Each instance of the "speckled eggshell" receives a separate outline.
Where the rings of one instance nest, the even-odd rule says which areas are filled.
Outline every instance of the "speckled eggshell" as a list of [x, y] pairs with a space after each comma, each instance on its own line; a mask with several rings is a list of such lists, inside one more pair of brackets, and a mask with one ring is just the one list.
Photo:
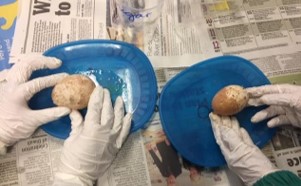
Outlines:
[[215, 95], [212, 101], [212, 108], [214, 113], [220, 115], [225, 116], [229, 116], [234, 115], [240, 112], [247, 104], [249, 98], [247, 93], [245, 89], [243, 87], [236, 85], [230, 85], [223, 88], [215, 94]]
[[69, 75], [63, 79], [58, 83], [55, 85], [52, 91], [52, 95], [51, 96], [54, 104], [58, 106], [63, 106], [67, 107], [71, 109], [82, 109], [87, 107], [91, 93], [92, 93], [95, 87], [94, 83], [91, 79], [86, 76], [82, 75]]

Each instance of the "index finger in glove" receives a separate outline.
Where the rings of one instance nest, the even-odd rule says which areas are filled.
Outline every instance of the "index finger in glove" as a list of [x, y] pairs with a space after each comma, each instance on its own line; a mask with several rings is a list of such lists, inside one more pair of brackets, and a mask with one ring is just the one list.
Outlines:
[[122, 98], [119, 96], [118, 96], [115, 102], [114, 111], [115, 119], [114, 117], [113, 131], [116, 133], [118, 133], [120, 130], [122, 126], [122, 123], [124, 115], [124, 106]]
[[57, 68], [61, 65], [61, 61], [59, 59], [52, 57], [48, 57], [40, 55], [36, 56], [35, 54], [34, 58], [28, 58], [21, 62], [16, 63], [11, 69], [7, 75], [6, 80], [10, 82], [21, 83], [23, 83], [27, 81], [31, 75], [33, 71], [40, 69], [45, 69], [47, 68], [52, 69]]
[[221, 118], [217, 115], [213, 113], [210, 113], [209, 116], [211, 123], [212, 128], [214, 136], [216, 140], [216, 143], [220, 145], [221, 143], [221, 135], [219, 126], [221, 125]]
[[228, 116], [221, 116], [222, 125], [229, 128], [232, 128], [232, 122], [230, 117]]
[[83, 118], [80, 113], [80, 112], [76, 110], [72, 110], [72, 111], [69, 116], [71, 121], [71, 132], [69, 137], [69, 141], [71, 141], [78, 135], [79, 135], [82, 130], [83, 126]]
[[132, 116], [132, 115], [133, 114], [129, 113], [123, 118], [122, 127], [122, 128], [119, 134], [119, 135], [116, 140], [116, 144], [117, 148], [121, 148], [121, 147], [128, 135], [130, 131]]
[[297, 109], [301, 109], [301, 104], [300, 100], [301, 96], [293, 96], [290, 94], [281, 94], [277, 95], [273, 94], [269, 94], [267, 95], [263, 95], [260, 99], [259, 97], [260, 102], [264, 104], [269, 105], [285, 106]]
[[234, 129], [225, 127], [226, 126], [221, 126], [221, 139], [223, 146], [223, 148], [231, 152], [232, 151], [236, 149], [239, 145], [241, 143], [242, 139], [240, 132], [238, 134]]
[[240, 128], [240, 132], [243, 140], [247, 145], [253, 146], [254, 144], [251, 138], [248, 133], [244, 128]]
[[228, 156], [229, 152], [229, 147], [225, 146], [225, 144], [223, 134], [224, 133], [230, 129], [226, 126], [222, 125], [222, 118], [219, 116], [213, 113], [210, 113], [209, 115], [211, 122], [214, 136], [216, 140], [216, 142], [219, 146], [224, 156]]
[[257, 123], [266, 119], [279, 115], [285, 114], [285, 111], [283, 107], [279, 106], [269, 106], [269, 107], [258, 112], [251, 118], [251, 122], [256, 123]]
[[101, 115], [101, 126], [105, 129], [111, 130], [113, 126], [114, 120], [114, 113], [111, 100], [110, 93], [107, 89], [104, 89], [103, 107]]
[[25, 98], [27, 101], [31, 99], [33, 95], [42, 90], [46, 88], [51, 87], [58, 83], [61, 80], [69, 74], [65, 73], [59, 73], [61, 74], [56, 74], [44, 77], [37, 78], [30, 81], [26, 83], [21, 85], [21, 91], [24, 92], [25, 96]]
[[87, 112], [85, 119], [85, 127], [87, 127], [95, 125], [100, 125], [101, 117], [101, 112], [103, 108], [103, 88], [99, 86], [96, 86], [93, 91], [91, 95], [88, 103]]
[[64, 116], [70, 113], [71, 111], [69, 108], [65, 107], [52, 107], [54, 108], [50, 108], [38, 110], [31, 110], [29, 116], [30, 117], [25, 119], [30, 120], [28, 121], [32, 120], [35, 122], [33, 122], [36, 128], [37, 127], [48, 122], [50, 122], [59, 119], [59, 118]]
[[298, 126], [299, 122], [296, 124], [290, 121], [288, 117], [285, 115], [280, 115], [276, 117], [275, 117], [268, 121], [267, 125], [271, 128], [283, 125], [288, 125], [290, 124], [294, 126]]
[[238, 121], [236, 117], [232, 116], [233, 117], [230, 117], [232, 128], [237, 134], [240, 134], [240, 126]]
[[285, 84], [281, 84], [283, 85], [267, 85], [256, 87], [246, 88], [246, 90], [250, 97], [259, 97], [266, 94], [273, 94], [286, 93], [290, 93], [298, 90], [300, 87], [293, 85]]

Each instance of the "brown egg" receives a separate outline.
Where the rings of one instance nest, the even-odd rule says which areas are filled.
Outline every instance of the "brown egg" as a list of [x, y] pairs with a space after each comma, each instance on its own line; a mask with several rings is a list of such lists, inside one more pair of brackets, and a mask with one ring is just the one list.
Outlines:
[[226, 116], [230, 116], [236, 114], [242, 110], [244, 109], [244, 108], [247, 104], [249, 98], [247, 93], [243, 87], [236, 85], [230, 85], [223, 88], [219, 91], [217, 92], [212, 101], [212, 105], [213, 111], [216, 114]]
[[54, 104], [58, 106], [64, 106], [73, 109], [82, 109], [86, 107], [87, 107], [91, 93], [92, 93], [95, 87], [94, 83], [91, 79], [86, 76], [82, 75], [70, 75], [61, 80], [60, 82], [56, 84], [52, 91], [52, 99]]

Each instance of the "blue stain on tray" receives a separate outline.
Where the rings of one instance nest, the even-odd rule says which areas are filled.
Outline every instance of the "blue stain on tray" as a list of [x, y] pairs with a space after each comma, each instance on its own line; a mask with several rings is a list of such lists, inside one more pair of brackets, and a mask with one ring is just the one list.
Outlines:
[[102, 86], [107, 88], [110, 92], [111, 96], [111, 98], [113, 101], [114, 102], [118, 96], [122, 96], [122, 93], [127, 94], [127, 86], [123, 79], [121, 78], [113, 72], [109, 70], [101, 70], [103, 69], [92, 70], [88, 69], [88, 71], [79, 71], [75, 73], [77, 74], [81, 74], [85, 75], [89, 77], [94, 76], [96, 79], [97, 83], [98, 83]]

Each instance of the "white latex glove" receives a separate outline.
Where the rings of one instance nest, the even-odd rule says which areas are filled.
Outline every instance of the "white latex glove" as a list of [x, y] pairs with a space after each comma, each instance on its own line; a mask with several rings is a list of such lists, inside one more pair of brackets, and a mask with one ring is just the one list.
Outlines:
[[246, 185], [252, 185], [264, 176], [268, 174], [277, 170], [265, 155], [261, 151], [257, 146], [255, 146], [245, 129], [239, 127], [239, 123], [235, 117], [219, 116], [210, 112], [209, 118], [210, 117], [214, 135], [217, 143], [220, 147], [222, 153], [230, 169], [239, 176]]
[[11, 69], [2, 71], [0, 73], [0, 154], [6, 154], [6, 147], [12, 145], [19, 140], [27, 138], [41, 125], [59, 118], [70, 113], [70, 109], [62, 107], [49, 108], [40, 110], [32, 110], [28, 107], [27, 103], [34, 94], [45, 88], [53, 86], [64, 77], [68, 74], [63, 73], [39, 78], [28, 81], [31, 75], [34, 70], [48, 68], [53, 69], [58, 67], [61, 65], [61, 61], [55, 58], [35, 55], [36, 56], [30, 56], [15, 64]]
[[105, 172], [111, 164], [129, 133], [131, 121], [131, 114], [124, 115], [124, 107], [122, 98], [118, 97], [116, 100], [114, 109], [113, 110], [109, 91], [97, 85], [91, 96], [89, 101], [87, 113], [84, 121], [81, 115], [78, 111], [72, 111], [70, 115], [72, 127], [72, 130], [69, 137], [65, 141], [61, 157], [61, 163], [59, 167], [59, 171], [55, 177], [54, 185], [93, 185], [97, 178], [104, 174]]
[[301, 127], [301, 86], [284, 84], [280, 85], [269, 85], [257, 87], [249, 88], [246, 89], [250, 97], [248, 104], [254, 106], [265, 105], [269, 105], [269, 107], [257, 113], [252, 117], [251, 121], [255, 123], [259, 122], [263, 120], [271, 118], [267, 124], [269, 127], [273, 127], [286, 124], [290, 124], [297, 127]]

